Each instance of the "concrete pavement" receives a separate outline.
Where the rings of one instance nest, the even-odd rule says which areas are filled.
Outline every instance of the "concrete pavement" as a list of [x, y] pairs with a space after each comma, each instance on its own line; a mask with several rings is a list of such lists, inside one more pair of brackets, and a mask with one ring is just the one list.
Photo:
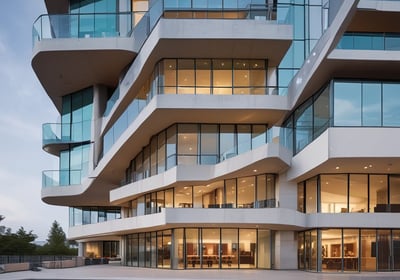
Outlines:
[[95, 265], [74, 268], [56, 269], [43, 269], [37, 272], [33, 271], [29, 271], [6, 273], [0, 274], [0, 280], [56, 279], [64, 280], [68, 279], [83, 279], [90, 280], [98, 279], [121, 280], [127, 279], [138, 280], [164, 279], [166, 280], [179, 279], [202, 280], [206, 279], [219, 280], [223, 279], [230, 280], [237, 280], [248, 279], [255, 280], [262, 279], [297, 280], [301, 279], [318, 280], [357, 280], [362, 279], [373, 280], [377, 279], [384, 280], [389, 280], [400, 279], [400, 272], [358, 273], [317, 273], [298, 271], [255, 270], [239, 270], [235, 269], [229, 270], [169, 270], [159, 269], [137, 268], [114, 265]]

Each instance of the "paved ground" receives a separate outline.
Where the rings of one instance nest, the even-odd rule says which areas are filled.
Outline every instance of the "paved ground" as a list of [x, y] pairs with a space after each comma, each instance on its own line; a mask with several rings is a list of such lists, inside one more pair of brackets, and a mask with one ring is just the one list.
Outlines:
[[198, 280], [211, 279], [220, 280], [224, 279], [229, 280], [237, 280], [248, 279], [255, 280], [260, 279], [267, 280], [265, 279], [294, 280], [304, 279], [315, 280], [358, 280], [362, 279], [373, 280], [377, 279], [382, 280], [389, 280], [400, 279], [400, 272], [362, 273], [316, 273], [297, 271], [282, 271], [260, 270], [174, 270], [152, 269], [136, 268], [111, 265], [98, 265], [94, 266], [86, 266], [77, 268], [59, 269], [42, 269], [38, 272], [30, 271], [6, 273], [0, 274], [0, 280], [20, 280], [43, 279], [58, 279], [62, 280], [83, 279], [88, 279], [92, 280], [99, 279], [122, 280], [127, 279], [138, 280], [161, 279], [169, 280], [176, 279], [183, 279]]

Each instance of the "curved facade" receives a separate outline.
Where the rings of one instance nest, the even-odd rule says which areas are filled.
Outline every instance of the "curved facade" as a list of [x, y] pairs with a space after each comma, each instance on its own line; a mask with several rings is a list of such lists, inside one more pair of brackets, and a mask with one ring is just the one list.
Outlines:
[[400, 211], [400, 154], [397, 149], [400, 132], [400, 67], [400, 26], [393, 24], [400, 9], [400, 1], [332, 0], [255, 0], [187, 1], [149, 0], [51, 1], [46, 2], [48, 13], [34, 22], [32, 67], [60, 114], [61, 123], [43, 124], [43, 150], [60, 158], [59, 170], [43, 171], [42, 199], [46, 203], [71, 207], [68, 237], [79, 242], [79, 254], [89, 258], [104, 257], [118, 259], [126, 266], [177, 269], [295, 269], [323, 272], [352, 271], [390, 271], [399, 269]]

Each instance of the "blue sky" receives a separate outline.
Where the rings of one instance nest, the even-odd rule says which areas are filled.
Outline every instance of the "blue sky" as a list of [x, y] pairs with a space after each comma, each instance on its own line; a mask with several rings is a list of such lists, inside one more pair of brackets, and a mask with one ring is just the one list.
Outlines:
[[48, 205], [41, 201], [41, 174], [43, 170], [58, 170], [58, 159], [42, 151], [42, 124], [48, 122], [57, 122], [58, 114], [35, 75], [31, 67], [32, 49], [32, 24], [39, 15], [46, 13], [44, 0], [0, 0], [0, 92], [1, 97], [0, 110], [0, 214], [7, 217], [0, 224], [11, 228], [14, 232], [21, 226], [37, 235], [39, 240], [46, 240], [52, 222], [56, 220], [60, 223], [66, 233], [68, 229], [68, 208]]

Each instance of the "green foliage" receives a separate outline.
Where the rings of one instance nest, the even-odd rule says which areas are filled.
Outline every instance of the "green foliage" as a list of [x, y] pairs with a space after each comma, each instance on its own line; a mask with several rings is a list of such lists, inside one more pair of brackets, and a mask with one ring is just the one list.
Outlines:
[[10, 228], [7, 229], [4, 234], [0, 234], [0, 255], [30, 255], [34, 254], [36, 249], [36, 245], [31, 243], [38, 237], [31, 232], [26, 232], [22, 226], [16, 233], [12, 233]]
[[37, 249], [37, 253], [41, 255], [77, 255], [77, 251], [78, 250], [69, 248], [66, 238], [66, 235], [63, 230], [59, 223], [56, 221], [54, 221], [48, 235], [47, 244]]
[[48, 235], [47, 243], [43, 246], [37, 246], [33, 243], [37, 237], [32, 231], [26, 232], [22, 226], [16, 233], [12, 233], [12, 230], [3, 226], [0, 232], [0, 255], [77, 255], [78, 251], [74, 248], [69, 248], [64, 231], [57, 221], [54, 221]]

